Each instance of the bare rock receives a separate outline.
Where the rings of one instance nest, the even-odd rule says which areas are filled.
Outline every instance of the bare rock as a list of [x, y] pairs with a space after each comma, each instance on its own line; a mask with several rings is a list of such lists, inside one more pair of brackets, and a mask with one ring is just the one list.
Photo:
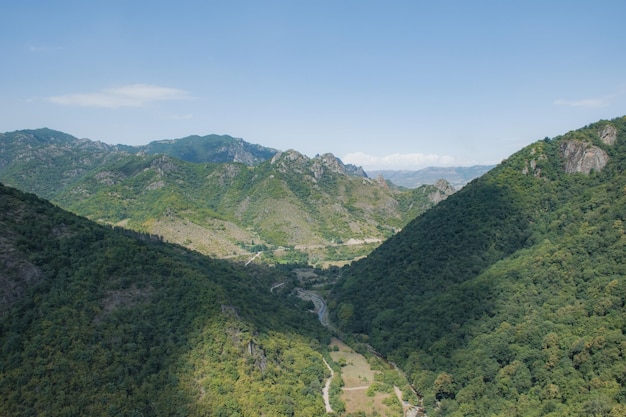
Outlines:
[[576, 172], [588, 174], [592, 171], [601, 171], [608, 161], [609, 157], [607, 153], [602, 149], [589, 143], [584, 142], [577, 140], [567, 140], [562, 142], [560, 148], [565, 160], [565, 171], [568, 173], [576, 173]]
[[608, 145], [613, 145], [616, 143], [617, 139], [617, 130], [613, 125], [607, 124], [598, 133], [603, 143], [607, 144]]
[[435, 182], [434, 186], [437, 190], [429, 195], [429, 200], [436, 204], [448, 198], [448, 197], [456, 192], [455, 188], [447, 181], [444, 179], [440, 179]]

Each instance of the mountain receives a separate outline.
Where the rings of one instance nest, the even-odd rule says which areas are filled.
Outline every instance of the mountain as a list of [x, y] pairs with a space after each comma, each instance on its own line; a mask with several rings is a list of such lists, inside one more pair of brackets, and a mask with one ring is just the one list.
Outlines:
[[474, 179], [479, 177], [493, 168], [495, 165], [478, 165], [469, 167], [429, 167], [419, 170], [414, 171], [408, 170], [375, 170], [369, 171], [369, 175], [376, 177], [381, 176], [390, 181], [396, 185], [409, 188], [416, 188], [425, 184], [434, 184], [437, 180], [444, 179], [457, 189], [459, 189]]
[[626, 116], [608, 121], [601, 121], [563, 135], [529, 145], [408, 224], [402, 231], [386, 241], [366, 258], [345, 269], [331, 296], [332, 317], [343, 332], [356, 334], [403, 369], [422, 396], [429, 416], [481, 416], [492, 415], [547, 416], [584, 415], [607, 416], [626, 415], [626, 226]]
[[243, 163], [247, 165], [256, 165], [271, 158], [280, 151], [273, 149], [264, 147], [259, 145], [251, 144], [239, 138], [234, 138], [227, 135], [209, 135], [205, 136], [191, 136], [179, 139], [164, 140], [154, 141], [145, 146], [134, 147], [145, 154], [166, 154], [185, 161], [197, 163], [206, 162], [220, 163], [237, 162]]
[[[239, 257], [246, 260], [259, 251], [265, 251], [260, 261], [271, 263], [286, 261], [316, 264], [325, 261], [341, 262], [363, 256], [384, 239], [392, 235], [410, 220], [452, 193], [453, 189], [443, 183], [406, 191], [392, 189], [385, 183], [370, 179], [360, 168], [344, 164], [330, 153], [310, 158], [293, 150], [283, 152], [264, 150], [271, 158], [262, 162], [245, 157], [245, 149], [261, 149], [237, 139], [219, 136], [191, 137], [178, 140], [153, 142], [145, 147], [111, 146], [47, 129], [7, 133], [0, 136], [0, 180], [26, 191], [36, 193], [75, 213], [100, 222], [161, 236], [166, 240], [218, 257]], [[249, 161], [251, 165], [240, 162], [206, 162], [220, 159]]]
[[1, 181], [27, 191], [35, 193], [43, 198], [50, 199], [66, 187], [79, 180], [82, 176], [105, 163], [116, 160], [125, 153], [121, 151], [120, 147], [86, 139], [78, 139], [65, 133], [45, 128], [43, 129], [15, 131], [0, 134], [0, 173]]
[[[181, 247], [164, 244], [157, 237], [99, 225], [64, 211], [39, 198], [0, 184], [0, 370], [0, 415], [13, 416], [52, 415], [181, 415], [190, 416], [275, 415], [316, 416], [324, 414], [322, 386], [329, 372], [321, 355], [330, 338], [317, 321], [317, 317], [296, 307], [298, 300], [289, 295], [293, 288], [292, 279], [283, 272], [251, 265], [244, 267], [205, 257]], [[276, 282], [283, 283], [279, 290], [269, 291]]]
[[68, 134], [50, 129], [39, 129], [0, 133], [0, 176], [2, 181], [49, 199], [53, 197], [64, 188], [81, 179], [84, 175], [106, 163], [113, 162], [130, 155], [145, 155], [164, 154], [189, 162], [213, 162], [217, 163], [240, 162], [249, 165], [255, 165], [272, 157], [279, 151], [248, 143], [225, 135], [192, 136], [179, 139], [155, 141], [143, 146], [109, 145], [102, 142], [76, 138]]

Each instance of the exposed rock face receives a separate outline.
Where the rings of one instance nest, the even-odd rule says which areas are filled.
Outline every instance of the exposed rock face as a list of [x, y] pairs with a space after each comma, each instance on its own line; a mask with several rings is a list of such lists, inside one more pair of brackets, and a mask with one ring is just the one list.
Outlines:
[[345, 166], [345, 170], [347, 174], [351, 176], [358, 177], [369, 178], [369, 177], [362, 167], [351, 164], [346, 164]]
[[608, 145], [613, 145], [616, 143], [617, 139], [617, 130], [614, 126], [607, 124], [598, 133], [603, 143], [607, 144]]
[[292, 149], [282, 152], [277, 153], [271, 160], [271, 164], [275, 165], [279, 163], [278, 168], [280, 172], [285, 172], [289, 170], [298, 173], [304, 173], [306, 169], [311, 173], [316, 180], [320, 180], [324, 173], [328, 171], [351, 176], [367, 178], [367, 175], [361, 167], [357, 167], [353, 165], [344, 165], [342, 161], [331, 153], [327, 153], [322, 155], [318, 155], [312, 159]]
[[325, 171], [326, 170], [337, 173], [346, 173], [344, 164], [340, 160], [330, 153], [326, 153], [313, 159], [313, 163], [311, 169], [313, 172], [316, 179], [319, 180]]
[[234, 143], [223, 146], [216, 151], [216, 158], [220, 158], [227, 162], [230, 161], [243, 163], [247, 165], [257, 165], [264, 160], [257, 154], [263, 151], [257, 149], [261, 146], [249, 144], [241, 139], [235, 139]]
[[440, 179], [435, 182], [434, 187], [437, 188], [437, 191], [430, 194], [429, 196], [429, 200], [436, 204], [444, 200], [448, 197], [456, 192], [455, 188], [447, 181], [444, 179]]
[[175, 172], [177, 169], [176, 165], [173, 163], [171, 158], [165, 155], [164, 155], [152, 161], [150, 165], [151, 167], [156, 169], [158, 173], [161, 177], [171, 172]]
[[561, 147], [561, 151], [565, 159], [565, 171], [568, 173], [574, 173], [578, 172], [588, 174], [593, 170], [598, 171], [602, 170], [608, 161], [609, 157], [607, 153], [599, 147], [577, 140], [567, 140], [562, 142]]
[[297, 173], [303, 174], [303, 169], [310, 159], [308, 157], [290, 148], [289, 150], [282, 152], [277, 153], [271, 160], [271, 164], [276, 166], [279, 172], [284, 173], [291, 171]]

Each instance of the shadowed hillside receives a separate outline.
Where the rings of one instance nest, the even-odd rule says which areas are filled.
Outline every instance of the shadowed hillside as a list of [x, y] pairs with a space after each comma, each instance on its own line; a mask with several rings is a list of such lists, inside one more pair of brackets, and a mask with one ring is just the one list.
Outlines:
[[[322, 360], [321, 345], [330, 340], [313, 315], [294, 308], [295, 300], [288, 297], [292, 281], [280, 272], [250, 265], [245, 268], [205, 257], [183, 248], [164, 244], [154, 236], [103, 227], [63, 211], [37, 197], [0, 185], [0, 350], [0, 415], [15, 416], [50, 415], [174, 415], [187, 416], [278, 415], [319, 416], [325, 411], [320, 389], [328, 371]], [[279, 291], [269, 292], [275, 281], [286, 282]]]

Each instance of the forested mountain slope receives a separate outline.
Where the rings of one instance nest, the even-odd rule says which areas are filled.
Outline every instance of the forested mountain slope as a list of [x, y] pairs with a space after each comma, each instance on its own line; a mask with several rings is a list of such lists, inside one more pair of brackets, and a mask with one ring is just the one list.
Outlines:
[[119, 147], [85, 139], [78, 139], [68, 134], [44, 128], [40, 129], [0, 133], [0, 181], [23, 190], [34, 193], [43, 198], [50, 199], [66, 187], [78, 180], [87, 173], [106, 163], [116, 160], [125, 154]]
[[[292, 281], [278, 271], [233, 265], [224, 261], [210, 259], [180, 247], [165, 244], [152, 236], [101, 226], [63, 211], [40, 198], [0, 184], [0, 415], [13, 416], [47, 415], [52, 416], [78, 415], [93, 416], [177, 415], [246, 416], [275, 415], [318, 416], [325, 413], [321, 390], [327, 372], [320, 351], [329, 338], [314, 316], [294, 308], [295, 300], [287, 298]], [[269, 291], [276, 282], [286, 282], [279, 291]]]
[[547, 139], [530, 145], [421, 216], [371, 254], [348, 269], [333, 292], [334, 318], [344, 331], [359, 333], [380, 351], [401, 366], [424, 396], [429, 415], [470, 416], [563, 416], [582, 415], [611, 416], [626, 415], [626, 202], [626, 117], [602, 121], [553, 139]]

